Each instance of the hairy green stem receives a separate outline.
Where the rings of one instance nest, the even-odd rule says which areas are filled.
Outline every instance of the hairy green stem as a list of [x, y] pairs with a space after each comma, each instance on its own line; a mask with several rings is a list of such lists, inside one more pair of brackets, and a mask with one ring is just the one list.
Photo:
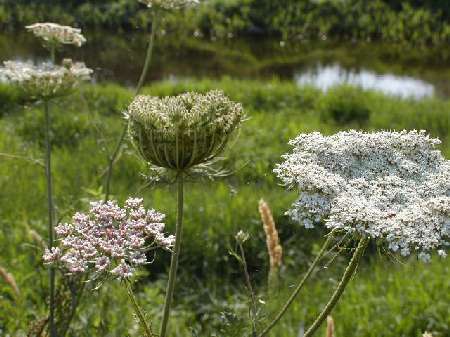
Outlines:
[[[54, 230], [53, 226], [55, 211], [54, 213], [53, 192], [52, 182], [51, 159], [50, 119], [49, 103], [46, 99], [44, 102], [45, 124], [45, 131], [46, 153], [45, 160], [46, 174], [47, 190], [48, 212], [48, 245], [50, 249], [53, 247], [54, 239]], [[49, 325], [50, 337], [56, 337], [55, 316], [55, 270], [53, 266], [49, 266], [49, 285], [50, 289], [49, 312]]]
[[287, 301], [283, 306], [277, 315], [272, 321], [259, 335], [259, 337], [266, 336], [269, 332], [280, 320], [298, 295], [301, 290], [306, 282], [309, 278], [330, 245], [333, 240], [334, 236], [334, 232], [330, 232], [329, 236], [323, 245], [319, 253], [312, 263], [308, 269], [306, 273], [300, 281]]
[[169, 274], [169, 278], [166, 293], [163, 315], [162, 323], [161, 324], [160, 337], [166, 337], [166, 333], [169, 319], [170, 309], [173, 297], [174, 290], [176, 281], [176, 277], [178, 264], [181, 246], [183, 229], [183, 222], [184, 200], [183, 193], [184, 195], [184, 181], [183, 172], [179, 170], [177, 177], [177, 203], [178, 207], [177, 214], [176, 235], [174, 247], [172, 251], [171, 264]]
[[[157, 30], [158, 18], [158, 14], [155, 10], [153, 13], [152, 26], [151, 32], [143, 68], [135, 91], [134, 96], [135, 98], [139, 94], [145, 82], [149, 68], [151, 63], [154, 46], [155, 38]], [[120, 137], [112, 154], [109, 158], [108, 164], [107, 175], [105, 185], [105, 202], [109, 199], [110, 195], [112, 175], [115, 161], [116, 161], [121, 149], [127, 133], [128, 125], [129, 124], [125, 123]]]
[[317, 330], [330, 313], [335, 306], [338, 302], [343, 293], [351, 278], [354, 274], [359, 263], [369, 242], [369, 238], [361, 238], [357, 247], [339, 283], [330, 299], [322, 311], [311, 326], [305, 333], [304, 337], [311, 337]]
[[142, 328], [145, 332], [146, 337], [151, 337], [155, 336], [151, 330], [151, 326], [147, 324], [146, 320], [145, 315], [142, 309], [139, 305], [137, 300], [132, 289], [132, 286], [130, 281], [129, 280], [125, 280], [125, 282], [127, 290], [128, 295], [132, 303], [135, 313], [138, 318]]
[[238, 242], [239, 247], [240, 251], [243, 268], [247, 287], [250, 295], [251, 301], [251, 306], [250, 313], [251, 311], [252, 331], [252, 335], [253, 337], [257, 337], [256, 320], [256, 314], [257, 310], [256, 305], [256, 300], [254, 291], [251, 282], [246, 260], [245, 253], [243, 246], [241, 242]]

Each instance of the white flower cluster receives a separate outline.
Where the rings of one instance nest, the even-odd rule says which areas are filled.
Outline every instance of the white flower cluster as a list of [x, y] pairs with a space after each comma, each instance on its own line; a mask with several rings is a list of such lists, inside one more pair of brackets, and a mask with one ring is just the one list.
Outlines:
[[193, 6], [199, 4], [199, 0], [137, 0], [140, 2], [146, 5], [150, 8], [155, 7], [157, 7], [165, 9], [176, 9], [189, 6]]
[[47, 43], [52, 44], [71, 44], [80, 47], [86, 42], [86, 38], [81, 34], [81, 30], [79, 29], [68, 26], [64, 26], [54, 23], [36, 23], [32, 25], [26, 26], [26, 29], [32, 32], [36, 36], [42, 39]]
[[159, 248], [168, 249], [174, 244], [174, 236], [164, 236], [164, 215], [153, 210], [146, 210], [143, 206], [143, 200], [138, 198], [129, 198], [125, 203], [124, 208], [120, 208], [115, 201], [101, 202], [92, 202], [88, 214], [77, 213], [73, 216], [72, 223], [59, 225], [54, 229], [61, 243], [61, 247], [52, 247], [51, 250], [47, 249], [43, 257], [45, 263], [50, 264], [60, 263], [72, 274], [94, 271], [94, 279], [109, 275], [121, 279], [131, 277], [136, 267], [147, 263], [146, 252], [152, 249]]
[[441, 153], [435, 148], [441, 141], [429, 137], [424, 131], [380, 132], [368, 133], [352, 131], [338, 133], [332, 136], [324, 136], [319, 133], [314, 133], [301, 135], [289, 143], [294, 147], [293, 152], [284, 156], [284, 162], [276, 167], [274, 171], [285, 184], [292, 187], [297, 186], [301, 192], [300, 196], [288, 213], [309, 228], [323, 221], [328, 229], [356, 232], [372, 238], [385, 240], [392, 251], [398, 251], [405, 256], [415, 251], [424, 260], [429, 259], [431, 250], [438, 249], [439, 255], [446, 256], [445, 249], [449, 246], [450, 222], [450, 161], [444, 159]]
[[128, 108], [127, 117], [130, 122], [130, 135], [144, 158], [158, 166], [169, 168], [187, 168], [210, 159], [223, 149], [229, 137], [240, 123], [243, 116], [243, 110], [241, 104], [233, 102], [220, 91], [211, 91], [205, 94], [193, 93], [185, 93], [178, 96], [161, 98], [149, 96], [137, 96]]
[[48, 99], [65, 95], [70, 94], [73, 89], [79, 85], [81, 81], [89, 80], [93, 71], [85, 66], [83, 62], [73, 62], [69, 59], [65, 59], [62, 66], [55, 65], [51, 63], [45, 63], [37, 65], [30, 62], [10, 61], [4, 62], [4, 67], [0, 67], [0, 81], [5, 81], [17, 86], [32, 100], [44, 99]]

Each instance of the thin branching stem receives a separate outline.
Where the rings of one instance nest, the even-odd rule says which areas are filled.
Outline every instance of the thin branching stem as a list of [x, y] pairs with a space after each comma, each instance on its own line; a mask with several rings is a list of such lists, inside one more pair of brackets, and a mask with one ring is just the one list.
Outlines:
[[139, 79], [138, 84], [135, 90], [135, 96], [139, 95], [140, 92], [145, 82], [149, 68], [150, 64], [151, 64], [154, 45], [156, 33], [158, 28], [158, 15], [160, 15], [157, 10], [153, 10], [152, 21], [152, 25], [150, 37], [146, 54], [146, 56], [143, 69]]
[[135, 313], [139, 320], [141, 326], [145, 333], [146, 337], [153, 337], [155, 336], [152, 331], [151, 326], [147, 323], [144, 312], [143, 311], [138, 302], [132, 289], [132, 286], [130, 281], [129, 280], [125, 280], [124, 282], [126, 286], [127, 290], [127, 293], [132, 303], [133, 309]]
[[246, 260], [245, 252], [243, 247], [242, 242], [238, 242], [239, 247], [241, 256], [241, 260], [245, 277], [246, 284], [250, 295], [251, 303], [251, 308], [250, 313], [251, 311], [252, 331], [252, 335], [253, 337], [257, 337], [256, 317], [257, 315], [256, 297], [253, 289], [250, 277]]
[[346, 268], [341, 280], [335, 290], [330, 299], [322, 311], [311, 326], [305, 333], [304, 337], [311, 337], [317, 330], [327, 317], [338, 302], [350, 280], [354, 274], [368, 244], [370, 238], [361, 238], [357, 247], [347, 267]]
[[[155, 40], [155, 38], [158, 26], [158, 13], [155, 9], [153, 12], [152, 27], [143, 68], [136, 88], [135, 90], [134, 97], [140, 94], [141, 91], [148, 73], [149, 67], [151, 63]], [[111, 183], [114, 165], [119, 155], [124, 141], [127, 133], [128, 125], [127, 123], [124, 123], [123, 129], [120, 136], [118, 141], [112, 154], [109, 158], [108, 164], [107, 175], [105, 185], [105, 202], [109, 199], [111, 191]]]
[[328, 237], [321, 249], [319, 253], [308, 269], [306, 273], [300, 281], [287, 301], [283, 306], [277, 315], [272, 321], [259, 335], [259, 337], [266, 336], [269, 332], [280, 320], [298, 295], [302, 288], [313, 272], [321, 259], [334, 239], [334, 232], [331, 232]]
[[174, 247], [172, 251], [171, 264], [169, 274], [169, 278], [167, 287], [162, 321], [161, 326], [160, 337], [166, 337], [167, 328], [169, 319], [170, 310], [174, 292], [179, 258], [182, 240], [183, 224], [184, 200], [184, 173], [180, 171], [177, 176], [177, 203], [178, 207], [177, 214], [176, 235]]
[[[54, 209], [52, 180], [51, 161], [51, 147], [50, 124], [51, 124], [50, 117], [49, 104], [48, 100], [44, 100], [45, 126], [45, 134], [46, 152], [45, 156], [46, 178], [47, 191], [48, 211], [48, 244], [50, 248], [53, 247], [54, 239], [54, 218], [55, 214]], [[49, 285], [50, 289], [49, 312], [49, 323], [50, 337], [56, 337], [55, 317], [55, 270], [53, 266], [49, 266]]]

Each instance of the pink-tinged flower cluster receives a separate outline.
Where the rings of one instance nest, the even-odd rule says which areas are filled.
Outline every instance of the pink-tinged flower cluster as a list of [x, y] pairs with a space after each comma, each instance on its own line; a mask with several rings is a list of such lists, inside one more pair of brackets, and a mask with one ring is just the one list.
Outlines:
[[174, 242], [174, 236], [164, 234], [164, 215], [152, 209], [147, 211], [143, 206], [143, 199], [137, 198], [128, 198], [123, 208], [119, 207], [116, 201], [100, 202], [92, 202], [88, 213], [76, 213], [72, 219], [72, 223], [59, 224], [55, 229], [56, 234], [60, 242], [60, 247], [53, 247], [45, 251], [43, 258], [45, 263], [50, 264], [60, 263], [70, 274], [93, 272], [95, 280], [101, 276], [109, 275], [116, 278], [123, 279], [132, 276], [136, 267], [147, 263], [146, 252], [157, 248], [170, 249]]

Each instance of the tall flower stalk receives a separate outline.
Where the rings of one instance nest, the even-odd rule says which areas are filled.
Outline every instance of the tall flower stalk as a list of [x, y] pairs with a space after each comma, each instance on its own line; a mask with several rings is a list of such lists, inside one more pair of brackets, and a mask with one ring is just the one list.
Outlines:
[[[317, 225], [323, 225], [335, 234], [349, 235], [360, 241], [338, 285], [323, 309], [306, 332], [304, 337], [311, 337], [317, 330], [338, 302], [356, 269], [370, 240], [376, 241], [392, 251], [408, 257], [413, 251], [423, 261], [429, 261], [432, 250], [437, 250], [438, 255], [445, 256], [450, 233], [449, 223], [450, 217], [450, 161], [446, 160], [436, 147], [441, 141], [429, 137], [425, 131], [377, 132], [367, 133], [352, 130], [325, 137], [319, 133], [300, 135], [289, 143], [294, 147], [293, 152], [283, 156], [284, 162], [278, 165], [275, 171], [284, 184], [300, 190], [300, 195], [287, 214], [308, 228], [313, 228]], [[282, 317], [303, 284], [302, 280], [280, 312], [276, 317], [260, 335], [265, 336]], [[310, 275], [311, 266], [304, 279]], [[316, 265], [317, 258], [312, 267]]]
[[[38, 102], [43, 102], [45, 118], [45, 163], [47, 194], [48, 222], [48, 243], [51, 248], [54, 243], [54, 231], [55, 209], [53, 191], [53, 181], [51, 163], [52, 158], [51, 135], [51, 117], [49, 108], [51, 100], [68, 95], [78, 86], [81, 81], [89, 79], [92, 71], [80, 62], [75, 63], [66, 58], [61, 66], [56, 65], [56, 49], [62, 44], [72, 44], [79, 47], [84, 44], [86, 40], [79, 29], [67, 26], [63, 26], [53, 23], [36, 23], [25, 28], [43, 41], [44, 47], [48, 49], [51, 62], [38, 65], [30, 63], [8, 61], [4, 63], [4, 67], [0, 68], [0, 74], [19, 89], [29, 101]], [[49, 272], [49, 327], [50, 337], [57, 337], [55, 318], [55, 298], [56, 276], [55, 269], [50, 265]]]
[[[146, 54], [142, 71], [139, 78], [138, 83], [134, 92], [134, 98], [140, 94], [143, 86], [144, 86], [152, 60], [155, 41], [159, 27], [158, 26], [164, 11], [180, 9], [184, 7], [193, 6], [200, 2], [197, 0], [139, 0], [137, 1], [147, 6], [151, 10], [152, 14], [151, 31], [148, 43]], [[111, 192], [111, 185], [114, 165], [120, 153], [127, 134], [128, 125], [125, 124], [117, 143], [108, 161], [108, 165], [105, 184], [105, 200], [109, 199]]]
[[257, 337], [257, 307], [256, 296], [252, 284], [250, 276], [248, 269], [246, 257], [245, 252], [243, 245], [249, 238], [249, 234], [241, 230], [237, 233], [235, 237], [239, 250], [240, 251], [233, 254], [238, 260], [242, 265], [246, 285], [249, 295], [250, 301], [250, 305], [249, 314], [252, 327], [252, 337]]
[[[45, 125], [45, 139], [46, 147], [45, 164], [47, 187], [48, 213], [48, 243], [49, 247], [53, 247], [54, 243], [54, 228], [53, 230], [55, 216], [55, 212], [53, 198], [52, 173], [51, 166], [51, 155], [50, 122], [49, 101], [44, 99]], [[49, 307], [49, 324], [50, 336], [52, 337], [56, 336], [55, 317], [55, 280], [56, 276], [54, 267], [50, 265], [49, 272], [49, 284], [50, 288]]]
[[133, 308], [146, 337], [153, 337], [154, 334], [133, 292], [131, 280], [137, 268], [148, 263], [146, 253], [152, 250], [159, 249], [170, 250], [173, 245], [174, 237], [164, 233], [164, 215], [152, 209], [146, 210], [143, 206], [143, 199], [135, 198], [129, 198], [122, 209], [115, 201], [107, 201], [92, 202], [88, 213], [75, 213], [71, 223], [60, 224], [55, 228], [60, 244], [47, 249], [44, 255], [44, 262], [52, 266], [56, 266], [68, 274], [86, 276], [88, 282], [101, 284], [110, 279], [119, 280], [125, 287]]
[[160, 337], [165, 337], [167, 333], [171, 308], [176, 282], [176, 278], [181, 249], [183, 228], [184, 202], [184, 181], [187, 174], [205, 167], [221, 153], [243, 117], [243, 110], [240, 104], [230, 101], [221, 91], [212, 91], [205, 94], [187, 93], [178, 96], [161, 98], [149, 96], [137, 96], [128, 108], [127, 117], [129, 121], [129, 133], [133, 143], [143, 160], [155, 167], [168, 173], [172, 172], [176, 174], [177, 196], [177, 216], [175, 246], [172, 252], [170, 269], [160, 333]]
[[148, 324], [145, 314], [143, 310], [139, 304], [135, 295], [132, 288], [132, 284], [131, 284], [130, 280], [124, 280], [127, 291], [127, 293], [132, 304], [133, 309], [138, 319], [142, 329], [145, 333], [145, 337], [152, 337], [156, 336], [153, 332], [150, 324]]
[[[159, 23], [164, 12], [164, 11], [180, 9], [187, 6], [192, 6], [198, 4], [198, 0], [138, 0], [138, 2], [142, 3], [148, 7], [152, 12], [151, 31], [148, 42], [146, 54], [143, 67], [136, 87], [134, 93], [134, 98], [140, 94], [146, 80], [152, 60], [155, 42], [157, 35]], [[111, 192], [111, 185], [114, 165], [120, 153], [127, 134], [128, 125], [125, 123], [123, 129], [116, 145], [108, 161], [108, 165], [105, 184], [105, 200], [109, 199]]]
[[[140, 94], [142, 88], [144, 84], [151, 64], [155, 41], [156, 36], [158, 27], [158, 15], [162, 13], [155, 8], [152, 11], [152, 22], [150, 38], [149, 39], [143, 68], [137, 85], [134, 93], [134, 97]], [[105, 188], [105, 201], [109, 199], [111, 192], [111, 182], [113, 173], [114, 165], [120, 152], [127, 134], [128, 126], [129, 124], [125, 123], [118, 141], [114, 149], [114, 150], [109, 158], [108, 167], [106, 175]]]
[[362, 237], [343, 275], [341, 280], [337, 286], [334, 292], [327, 303], [324, 308], [310, 327], [305, 333], [304, 337], [311, 337], [317, 330], [320, 326], [326, 319], [338, 302], [350, 280], [354, 274], [367, 246], [369, 242], [369, 238], [365, 237]]
[[184, 174], [182, 170], [177, 173], [177, 209], [176, 236], [175, 245], [171, 257], [171, 262], [169, 274], [169, 278], [167, 286], [165, 299], [164, 303], [163, 314], [161, 325], [160, 335], [161, 337], [166, 335], [167, 328], [169, 320], [169, 316], [176, 282], [179, 257], [181, 250], [183, 227], [184, 201]]

